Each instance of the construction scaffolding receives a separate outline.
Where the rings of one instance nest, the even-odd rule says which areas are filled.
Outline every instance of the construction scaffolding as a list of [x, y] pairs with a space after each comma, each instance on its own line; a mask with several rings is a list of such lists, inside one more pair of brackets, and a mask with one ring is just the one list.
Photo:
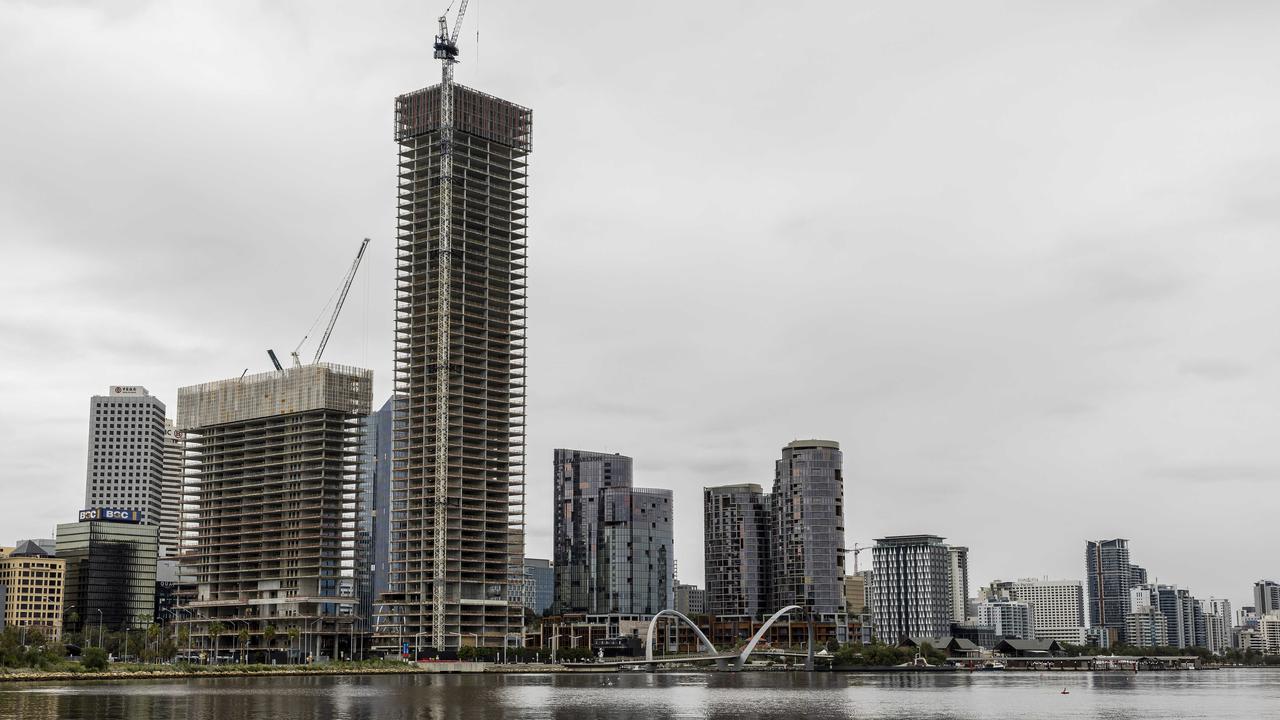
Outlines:
[[[397, 97], [395, 137], [399, 145], [399, 185], [394, 446], [390, 592], [380, 600], [379, 645], [398, 648], [404, 639], [425, 636], [441, 650], [468, 644], [499, 646], [523, 623], [521, 610], [509, 602], [510, 585], [523, 582], [525, 486], [524, 445], [526, 158], [531, 146], [531, 110], [455, 84], [452, 127], [441, 130], [441, 85]], [[442, 206], [450, 208], [446, 224], [442, 222]], [[438, 202], [444, 192], [451, 193], [449, 203]]]
[[[354, 577], [355, 533], [365, 420], [371, 409], [372, 372], [333, 364], [314, 364], [179, 389], [179, 427], [185, 433], [186, 477], [185, 537], [190, 545], [182, 560], [197, 584], [196, 598], [186, 605], [194, 637], [208, 650], [218, 653], [218, 625], [230, 636], [246, 629], [260, 661], [355, 654], [354, 639], [359, 623]], [[291, 628], [307, 639], [305, 648], [288, 637]]]

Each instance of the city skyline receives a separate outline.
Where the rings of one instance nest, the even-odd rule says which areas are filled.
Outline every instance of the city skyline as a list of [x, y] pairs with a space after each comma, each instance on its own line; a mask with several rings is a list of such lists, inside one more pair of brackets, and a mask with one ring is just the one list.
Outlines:
[[[774, 14], [748, 7], [714, 38], [693, 32], [724, 21], [722, 7], [695, 8], [672, 38], [650, 13], [624, 9], [599, 32], [538, 57], [550, 20], [516, 4], [488, 14], [478, 63], [468, 28], [458, 81], [538, 108], [541, 126], [531, 207], [529, 449], [529, 556], [551, 557], [548, 464], [553, 446], [629, 450], [646, 485], [673, 489], [681, 581], [702, 584], [700, 489], [729, 483], [769, 483], [778, 444], [810, 436], [841, 441], [845, 454], [846, 546], [893, 534], [930, 531], [971, 548], [973, 584], [1001, 577], [1084, 578], [1078, 547], [1085, 538], [1128, 537], [1155, 579], [1244, 605], [1252, 582], [1278, 573], [1231, 549], [1259, 545], [1266, 529], [1239, 522], [1215, 526], [1216, 559], [1197, 536], [1132, 511], [1156, 491], [1168, 515], [1226, 517], [1237, 497], [1272, 513], [1278, 500], [1265, 489], [1279, 462], [1268, 442], [1276, 391], [1267, 284], [1278, 259], [1258, 243], [1273, 226], [1266, 178], [1254, 165], [1263, 126], [1279, 114], [1269, 98], [1248, 96], [1250, 45], [1214, 56], [1214, 74], [1194, 67], [1207, 48], [1177, 42], [1200, 19], [1185, 9], [1055, 9], [1057, 23], [1013, 9], [984, 29], [943, 8], [927, 23], [887, 10], [817, 32], [806, 57], [849, 64], [858, 92], [808, 82], [800, 94], [780, 95], [796, 68], [758, 58]], [[292, 347], [338, 280], [356, 237], [375, 237], [328, 356], [374, 370], [377, 404], [390, 395], [394, 155], [385, 138], [393, 95], [434, 82], [426, 9], [412, 31], [389, 11], [347, 21], [371, 37], [339, 49], [337, 20], [320, 8], [304, 17], [268, 14], [246, 24], [238, 9], [181, 10], [169, 17], [143, 6], [116, 14], [72, 7], [5, 9], [4, 27], [40, 26], [62, 61], [32, 73], [23, 110], [0, 122], [32, 149], [12, 148], [0, 184], [15, 204], [0, 217], [0, 235], [28, 239], [13, 250], [20, 276], [4, 288], [0, 325], [14, 344], [1, 387], [14, 410], [4, 413], [1, 500], [28, 510], [6, 526], [15, 538], [48, 536], [55, 524], [72, 521], [84, 484], [85, 399], [113, 382], [143, 385], [173, 409], [178, 386], [268, 366], [264, 349]], [[1005, 75], [1047, 87], [1016, 106], [984, 110]], [[704, 92], [732, 111], [686, 129], [673, 107], [698, 103]], [[77, 213], [49, 205], [71, 164], [103, 200], [66, 187]], [[782, 118], [807, 127], [802, 141], [775, 134], [779, 117], [757, 120], [782, 97], [801, 98]], [[1223, 116], [1186, 118], [1176, 112], [1183, 91], [1218, 100]], [[1058, 512], [1064, 529], [1012, 548], [1001, 537], [1044, 530], [1044, 507]], [[937, 49], [892, 44], [951, 25], [962, 28]], [[49, 58], [52, 46], [18, 44], [14, 67], [32, 69]], [[1147, 88], [1153, 105], [1135, 109], [1122, 100], [1127, 81]], [[65, 97], [82, 97], [97, 113], [88, 124], [65, 111]], [[638, 110], [624, 99], [667, 86], [668, 100]], [[956, 511], [969, 502], [973, 516], [1021, 515], [997, 526], [980, 526]], [[230, 277], [245, 297], [201, 304]], [[1267, 21], [1220, 21], [1225, 32], [1261, 32]], [[1178, 139], [1210, 144], [1210, 151], [1163, 154]], [[1064, 92], [1079, 102], [1061, 122], [1050, 121]], [[733, 73], [713, 74], [717, 54], [742, 59]], [[1090, 46], [1092, 62], [1074, 66], [1069, 48]], [[652, 81], [675, 71], [694, 73], [688, 84]], [[939, 77], [957, 83], [943, 96], [928, 91]], [[695, 174], [676, 162], [689, 154], [704, 160]], [[837, 145], [839, 172], [818, 161]], [[1010, 487], [1018, 503], [988, 507]], [[961, 101], [941, 122], [931, 107]], [[45, 166], [51, 146], [68, 157]], [[207, 172], [187, 175], [193, 157]], [[911, 506], [910, 523], [891, 517]]]

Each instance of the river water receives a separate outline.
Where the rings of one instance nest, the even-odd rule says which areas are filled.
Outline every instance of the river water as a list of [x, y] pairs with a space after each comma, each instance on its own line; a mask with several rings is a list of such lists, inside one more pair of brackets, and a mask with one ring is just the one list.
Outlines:
[[1063, 673], [869, 674], [754, 672], [739, 673], [400, 675], [324, 677], [279, 677], [90, 682], [61, 684], [0, 684], [0, 717], [27, 720], [306, 720], [495, 719], [553, 718], [557, 720], [683, 718], [827, 720], [833, 718], [939, 720], [994, 718], [1103, 718], [1107, 720], [1169, 718], [1258, 719], [1280, 717], [1280, 671], [1242, 670], [1163, 673]]

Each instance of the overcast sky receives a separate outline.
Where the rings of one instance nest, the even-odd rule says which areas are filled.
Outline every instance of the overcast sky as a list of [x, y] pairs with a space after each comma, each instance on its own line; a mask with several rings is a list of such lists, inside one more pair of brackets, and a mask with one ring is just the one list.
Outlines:
[[[529, 267], [529, 554], [549, 555], [553, 447], [617, 451], [636, 457], [636, 484], [674, 489], [680, 580], [702, 582], [701, 487], [742, 481], [770, 485], [779, 448], [795, 438], [834, 438], [844, 450], [847, 542], [865, 545], [884, 534], [935, 533], [971, 548], [972, 585], [1017, 576], [1082, 577], [1085, 538], [1124, 536], [1155, 578], [1242, 603], [1258, 577], [1280, 575], [1273, 552], [1280, 501], [1280, 163], [1280, 5], [1273, 3], [536, 2], [473, 0], [464, 29], [458, 81], [534, 108]], [[143, 384], [176, 410], [176, 387], [270, 368], [265, 349], [292, 350], [329, 297], [365, 235], [374, 239], [325, 359], [374, 368], [379, 404], [390, 391], [394, 226], [393, 96], [439, 81], [430, 46], [438, 8], [418, 3], [83, 2], [0, 1], [0, 97], [0, 542], [50, 534], [83, 504], [88, 398], [114, 384]]]

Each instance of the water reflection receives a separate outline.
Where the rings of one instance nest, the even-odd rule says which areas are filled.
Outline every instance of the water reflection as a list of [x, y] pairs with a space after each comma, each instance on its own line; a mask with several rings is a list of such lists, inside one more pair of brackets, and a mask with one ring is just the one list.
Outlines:
[[1280, 693], [1280, 673], [1243, 670], [1169, 673], [1097, 673], [813, 674], [780, 672], [541, 675], [364, 676], [358, 677], [234, 678], [83, 683], [67, 685], [0, 685], [0, 717], [33, 720], [510, 720], [526, 718], [632, 720], [675, 717], [726, 720], [772, 720], [776, 718], [822, 718], [963, 720], [994, 717], [1099, 718], [1118, 720], [1157, 717], [1252, 718], [1272, 716]]

